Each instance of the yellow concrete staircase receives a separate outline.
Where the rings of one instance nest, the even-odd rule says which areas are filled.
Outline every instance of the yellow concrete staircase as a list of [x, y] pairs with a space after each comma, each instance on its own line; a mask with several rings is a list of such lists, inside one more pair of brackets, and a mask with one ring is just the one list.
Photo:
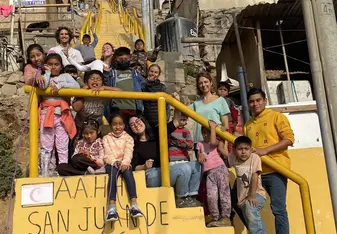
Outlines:
[[137, 219], [133, 219], [125, 209], [129, 206], [128, 197], [125, 184], [119, 179], [117, 187], [118, 201], [117, 205], [120, 221], [114, 222], [110, 222], [104, 225], [108, 192], [107, 188], [108, 180], [108, 175], [94, 175], [67, 177], [45, 178], [26, 178], [17, 180], [16, 185], [16, 199], [13, 218], [14, 224], [13, 234], [33, 233], [56, 234], [84, 234], [112, 234], [193, 234], [197, 233], [212, 234], [234, 234], [234, 227], [206, 228], [204, 218], [202, 207], [188, 208], [176, 208], [173, 188], [162, 187], [160, 188], [147, 188], [145, 184], [145, 175], [144, 171], [134, 173], [137, 188], [138, 198], [138, 204], [145, 217], [141, 217]]
[[113, 13], [112, 10], [107, 2], [103, 1], [103, 13], [99, 33], [97, 34], [99, 41], [95, 49], [96, 58], [100, 58], [102, 53], [102, 47], [104, 43], [108, 42], [112, 44], [117, 48], [121, 46], [125, 46], [131, 49], [133, 48], [133, 43], [131, 34], [127, 33], [124, 27], [120, 21], [119, 13]]

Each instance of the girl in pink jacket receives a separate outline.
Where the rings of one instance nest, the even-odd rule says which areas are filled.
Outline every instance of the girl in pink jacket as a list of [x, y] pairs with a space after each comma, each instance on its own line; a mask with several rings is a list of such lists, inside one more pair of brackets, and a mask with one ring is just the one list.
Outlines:
[[108, 209], [107, 210], [107, 221], [117, 221], [119, 218], [116, 207], [117, 179], [120, 173], [122, 174], [126, 184], [129, 197], [131, 201], [131, 205], [130, 212], [132, 217], [139, 217], [143, 215], [139, 208], [136, 201], [137, 196], [136, 191], [136, 187], [131, 165], [132, 155], [133, 157], [134, 142], [133, 138], [127, 133], [125, 131], [125, 122], [124, 117], [121, 113], [117, 113], [112, 117], [111, 124], [111, 132], [107, 135], [103, 137], [104, 154], [104, 161], [106, 164], [106, 171], [109, 175], [109, 200], [110, 200]]

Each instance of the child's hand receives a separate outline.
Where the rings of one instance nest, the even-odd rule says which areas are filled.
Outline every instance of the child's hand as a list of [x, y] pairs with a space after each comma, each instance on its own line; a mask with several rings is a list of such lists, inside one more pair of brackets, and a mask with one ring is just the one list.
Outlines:
[[256, 207], [258, 206], [258, 202], [256, 198], [252, 196], [248, 196], [247, 199], [247, 200], [250, 204], [251, 206]]
[[129, 165], [121, 165], [120, 168], [121, 172], [125, 172], [124, 171], [129, 169], [132, 167]]
[[51, 67], [47, 65], [44, 65], [43, 69], [46, 71], [51, 72]]
[[214, 121], [210, 120], [208, 122], [211, 129], [216, 129], [217, 125], [218, 126]]
[[206, 160], [206, 155], [202, 153], [199, 153], [199, 161], [201, 164], [205, 162], [207, 159]]
[[106, 71], [110, 71], [112, 69], [110, 67], [104, 66], [103, 65], [103, 70]]
[[55, 95], [58, 94], [59, 89], [54, 85], [56, 84], [52, 84], [50, 87], [51, 89], [51, 93]]
[[83, 89], [89, 89], [88, 85], [84, 85], [86, 86], [83, 86]]
[[45, 83], [44, 77], [42, 75], [38, 75], [36, 78], [36, 81], [35, 82], [39, 85], [44, 85]]
[[81, 154], [85, 155], [86, 157], [90, 157], [90, 155], [89, 151], [81, 149], [79, 152]]
[[97, 95], [99, 94], [99, 92], [104, 90], [104, 89], [103, 85], [102, 87], [97, 87], [96, 89], [96, 87], [91, 89], [94, 94]]
[[121, 166], [121, 162], [119, 161], [115, 161], [115, 163], [113, 164], [116, 168], [120, 169]]
[[154, 160], [150, 159], [146, 161], [144, 165], [145, 169], [148, 169], [153, 167], [153, 164]]

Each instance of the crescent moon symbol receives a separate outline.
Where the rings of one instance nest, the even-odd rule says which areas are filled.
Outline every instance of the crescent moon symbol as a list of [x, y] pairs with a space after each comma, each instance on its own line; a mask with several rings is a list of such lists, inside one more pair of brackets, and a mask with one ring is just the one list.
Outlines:
[[34, 193], [40, 189], [41, 188], [34, 188], [30, 193], [30, 197], [31, 201], [32, 201], [36, 203], [40, 202], [42, 200], [36, 200], [34, 197]]

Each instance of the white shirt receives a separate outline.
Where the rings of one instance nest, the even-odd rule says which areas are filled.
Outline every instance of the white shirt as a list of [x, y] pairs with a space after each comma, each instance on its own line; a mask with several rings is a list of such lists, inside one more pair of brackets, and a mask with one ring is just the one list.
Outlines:
[[103, 72], [104, 62], [100, 60], [96, 60], [86, 65], [81, 65], [74, 60], [73, 58], [69, 57], [68, 59], [71, 64], [75, 66], [78, 70], [78, 71], [83, 72], [94, 70], [99, 70], [97, 71]]
[[[82, 56], [80, 52], [80, 51], [77, 50], [71, 47], [70, 46], [69, 53], [69, 58], [71, 58], [78, 63], [83, 63], [84, 61]], [[49, 50], [50, 51], [54, 51], [61, 56], [62, 60], [63, 66], [69, 65], [70, 63], [68, 59], [65, 55], [63, 51], [64, 49], [61, 45], [54, 47]]]

